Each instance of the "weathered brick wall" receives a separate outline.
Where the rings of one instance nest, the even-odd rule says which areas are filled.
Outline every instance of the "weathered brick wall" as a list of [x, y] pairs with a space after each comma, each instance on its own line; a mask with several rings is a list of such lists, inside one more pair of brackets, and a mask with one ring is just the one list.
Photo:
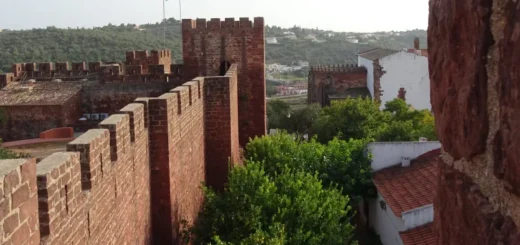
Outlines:
[[327, 87], [327, 84], [332, 83], [328, 88], [328, 89], [337, 93], [340, 93], [350, 88], [367, 88], [367, 70], [363, 67], [358, 67], [355, 65], [337, 65], [335, 66], [313, 66], [309, 72], [308, 83], [308, 103], [318, 103], [324, 106], [328, 104], [326, 91]]
[[35, 160], [19, 159], [17, 160], [0, 160], [0, 244], [10, 245], [25, 244], [35, 245], [39, 244], [40, 237], [38, 221], [38, 202], [36, 178], [36, 164]]
[[205, 79], [204, 93], [206, 94], [205, 105], [206, 119], [206, 126], [205, 133], [207, 146], [206, 150], [207, 162], [207, 183], [217, 189], [222, 190], [224, 186], [222, 185], [227, 181], [228, 169], [229, 171], [228, 163], [235, 164], [239, 163], [239, 146], [238, 127], [237, 80], [236, 65], [232, 65], [225, 76], [219, 77], [209, 77]]
[[520, 244], [520, 161], [519, 149], [520, 145], [520, 117], [517, 113], [520, 109], [520, 70], [516, 67], [520, 61], [518, 31], [519, 22], [517, 15], [520, 2], [511, 0], [460, 1], [432, 0], [430, 4], [430, 14], [428, 36], [429, 60], [432, 94], [432, 106], [436, 119], [437, 133], [443, 146], [443, 156], [440, 164], [439, 187], [435, 205], [435, 224], [440, 244]]
[[106, 113], [113, 114], [128, 104], [133, 102], [136, 98], [143, 97], [154, 97], [159, 96], [172, 88], [170, 84], [162, 83], [109, 83], [105, 84], [94, 83], [83, 86], [82, 95], [82, 109], [83, 113]]
[[17, 140], [37, 138], [39, 137], [39, 133], [53, 128], [66, 126], [67, 118], [64, 117], [64, 106], [50, 106], [45, 105], [37, 106], [31, 105], [33, 106], [17, 106], [1, 107], [5, 120], [3, 124], [0, 124], [0, 137], [4, 142]]
[[183, 58], [184, 62], [183, 71], [185, 77], [190, 78], [201, 76], [209, 76], [224, 75], [231, 64], [238, 64], [238, 87], [239, 135], [240, 145], [244, 146], [253, 137], [266, 134], [265, 79], [265, 57], [264, 18], [255, 18], [253, 23], [247, 18], [242, 18], [238, 21], [232, 18], [226, 18], [224, 22], [219, 19], [212, 19], [208, 22], [204, 19], [190, 20], [183, 20], [182, 26], [183, 46]]
[[154, 235], [157, 244], [176, 244], [180, 242], [179, 233], [181, 226], [181, 221], [186, 220], [190, 224], [195, 220], [203, 199], [203, 194], [200, 188], [201, 184], [205, 179], [205, 167], [204, 116], [204, 106], [202, 90], [204, 83], [204, 79], [198, 78], [174, 89], [156, 98], [148, 99], [149, 108], [152, 174], [152, 195]]

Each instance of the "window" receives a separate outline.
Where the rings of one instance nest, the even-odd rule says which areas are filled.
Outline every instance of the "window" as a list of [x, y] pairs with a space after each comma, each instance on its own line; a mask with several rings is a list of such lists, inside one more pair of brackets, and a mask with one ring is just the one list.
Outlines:
[[382, 210], [386, 211], [386, 202], [383, 200], [380, 201], [380, 206]]

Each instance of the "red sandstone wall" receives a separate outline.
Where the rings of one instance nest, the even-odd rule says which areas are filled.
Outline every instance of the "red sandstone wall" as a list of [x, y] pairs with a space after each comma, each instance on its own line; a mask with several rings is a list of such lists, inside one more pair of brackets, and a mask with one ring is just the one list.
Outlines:
[[[351, 67], [335, 67], [317, 68], [312, 68], [309, 74], [308, 103], [318, 103], [323, 106], [328, 105], [325, 91], [329, 78], [335, 83], [331, 88], [339, 93], [350, 88], [367, 88], [367, 72], [365, 68]], [[345, 71], [337, 71], [342, 68]]]
[[182, 26], [183, 46], [183, 56], [184, 64], [183, 69], [184, 77], [190, 78], [198, 76], [212, 76], [221, 75], [221, 65], [238, 64], [238, 88], [239, 132], [240, 143], [243, 147], [253, 137], [266, 134], [265, 91], [265, 57], [264, 24], [263, 18], [255, 18], [253, 23], [247, 18], [240, 18], [239, 22], [231, 18], [226, 18], [224, 22], [219, 19], [212, 19], [208, 22], [204, 19], [190, 20], [183, 20]]
[[517, 15], [520, 2], [511, 0], [470, 0], [466, 1], [432, 0], [430, 4], [430, 14], [428, 36], [429, 60], [432, 94], [432, 106], [436, 119], [437, 132], [444, 150], [440, 168], [438, 196], [435, 201], [435, 224], [440, 244], [520, 244], [520, 233], [518, 229], [520, 222], [520, 154], [518, 150], [520, 143], [519, 125], [520, 97], [520, 69], [516, 66], [520, 61], [520, 46]]
[[156, 244], [176, 244], [180, 242], [179, 232], [181, 228], [181, 221], [186, 220], [190, 225], [195, 220], [202, 203], [203, 195], [201, 185], [205, 178], [204, 109], [204, 97], [202, 91], [204, 84], [204, 79], [200, 78], [182, 85], [159, 97], [148, 100], [149, 109], [151, 150], [152, 176], [152, 194], [154, 237]]
[[207, 184], [219, 190], [223, 189], [223, 184], [227, 182], [227, 178], [229, 167], [228, 163], [232, 164], [238, 164], [240, 156], [239, 151], [238, 121], [237, 84], [237, 65], [233, 64], [225, 76], [219, 77], [210, 77], [205, 79], [205, 84], [204, 93], [206, 93], [205, 106], [205, 113], [206, 127], [205, 131], [206, 139], [207, 172]]
[[160, 83], [112, 83], [108, 84], [97, 84], [87, 85], [83, 87], [82, 96], [82, 109], [83, 113], [106, 113], [113, 114], [128, 104], [133, 102], [136, 98], [143, 97], [154, 97], [159, 96], [171, 89], [170, 84]]
[[19, 160], [0, 160], [0, 244], [10, 245], [27, 244], [38, 245], [40, 238], [38, 216], [37, 210], [38, 206], [37, 186], [35, 177], [36, 173], [36, 160], [17, 159]]
[[39, 137], [39, 133], [53, 128], [66, 126], [66, 119], [64, 118], [63, 107], [61, 106], [52, 106], [42, 105], [40, 106], [18, 106], [2, 107], [7, 119], [3, 125], [0, 124], [0, 137], [4, 142], [27, 139], [37, 138]]

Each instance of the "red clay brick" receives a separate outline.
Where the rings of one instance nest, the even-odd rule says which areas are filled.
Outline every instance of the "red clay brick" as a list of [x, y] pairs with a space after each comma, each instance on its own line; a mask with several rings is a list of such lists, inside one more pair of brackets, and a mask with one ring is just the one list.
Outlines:
[[8, 236], [14, 232], [17, 228], [19, 225], [19, 218], [18, 213], [14, 213], [4, 219], [3, 229], [6, 236]]
[[12, 197], [12, 205], [13, 209], [18, 207], [30, 198], [30, 192], [28, 184], [25, 184], [13, 192]]
[[23, 244], [30, 239], [30, 231], [29, 227], [27, 223], [24, 223], [14, 232], [12, 237], [11, 239], [13, 244]]

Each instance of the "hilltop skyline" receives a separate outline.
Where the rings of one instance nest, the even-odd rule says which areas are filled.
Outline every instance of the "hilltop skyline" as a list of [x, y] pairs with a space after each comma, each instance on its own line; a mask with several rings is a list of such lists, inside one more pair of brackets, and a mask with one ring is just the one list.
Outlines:
[[[341, 32], [403, 31], [417, 29], [426, 29], [428, 24], [428, 0], [399, 0], [395, 1], [371, 0], [362, 1], [346, 0], [323, 0], [319, 2], [308, 0], [288, 0], [280, 1], [273, 0], [251, 1], [246, 4], [242, 1], [236, 0], [226, 0], [219, 2], [208, 0], [182, 0], [182, 18], [198, 18], [253, 17], [260, 16], [264, 17], [267, 25], [272, 25], [288, 28], [296, 25], [305, 28], [316, 28]], [[51, 2], [43, 2], [35, 0], [29, 0], [22, 2], [9, 2], [3, 4], [4, 8], [11, 10], [0, 15], [0, 29], [21, 29], [44, 28], [48, 26], [55, 26], [59, 28], [94, 27], [110, 24], [141, 24], [161, 22], [163, 14], [162, 1], [158, 0], [151, 1], [135, 0], [114, 0], [110, 1], [92, 0], [87, 2], [79, 1], [55, 0]], [[179, 9], [178, 0], [168, 0], [166, 4], [166, 18], [172, 18], [179, 19]]]

